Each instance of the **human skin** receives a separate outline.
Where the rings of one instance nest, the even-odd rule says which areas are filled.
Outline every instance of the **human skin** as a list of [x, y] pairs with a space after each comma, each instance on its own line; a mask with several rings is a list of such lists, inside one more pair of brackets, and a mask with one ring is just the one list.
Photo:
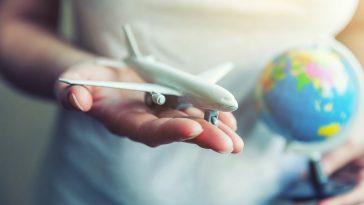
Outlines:
[[[153, 147], [164, 144], [179, 141], [197, 144], [201, 147], [223, 153], [230, 152], [237, 153], [241, 151], [243, 143], [240, 137], [235, 134], [236, 124], [235, 118], [229, 113], [221, 113], [219, 128], [214, 127], [201, 119], [202, 115], [201, 111], [195, 108], [190, 108], [186, 110], [155, 110], [145, 107], [142, 101], [142, 97], [139, 93], [90, 87], [74, 86], [70, 87], [56, 82], [60, 76], [75, 79], [111, 80], [130, 81], [142, 81], [131, 69], [117, 69], [98, 66], [92, 62], [100, 56], [77, 48], [57, 37], [56, 30], [59, 4], [58, 0], [5, 0], [0, 9], [0, 70], [5, 78], [21, 90], [32, 94], [61, 102], [67, 108], [86, 113], [97, 119], [114, 133], [121, 136], [127, 136], [131, 139]], [[364, 202], [364, 163], [359, 163], [364, 161], [364, 126], [357, 126], [351, 130], [349, 139], [343, 146], [327, 154], [323, 160], [324, 170], [329, 174], [353, 162], [361, 166], [358, 172], [358, 186], [349, 193], [325, 200], [320, 204], [348, 204], [352, 205]], [[347, 28], [337, 38], [348, 46], [363, 64], [364, 62], [364, 38], [364, 6], [361, 2], [357, 13]], [[57, 96], [54, 95], [54, 87], [56, 90]]]
[[[357, 185], [351, 192], [324, 200], [319, 203], [321, 205], [355, 205], [364, 203], [364, 125], [364, 116], [360, 116], [357, 126], [353, 127], [349, 133], [348, 139], [344, 144], [328, 153], [322, 159], [323, 170], [329, 175], [341, 169], [351, 166], [355, 166], [357, 170], [355, 174], [357, 178]], [[345, 30], [338, 35], [337, 39], [345, 44], [356, 56], [362, 65], [364, 65], [364, 0], [359, 0], [359, 6], [352, 20]]]
[[0, 14], [0, 55], [1, 71], [4, 77], [21, 90], [36, 95], [50, 99], [57, 99], [67, 108], [86, 113], [100, 121], [113, 133], [120, 136], [126, 136], [132, 140], [154, 147], [164, 144], [181, 141], [198, 145], [203, 148], [211, 149], [220, 153], [239, 153], [243, 147], [243, 141], [235, 132], [237, 127], [235, 119], [231, 113], [221, 113], [219, 126], [215, 127], [203, 120], [202, 111], [192, 107], [184, 110], [160, 109], [150, 109], [144, 105], [142, 96], [137, 92], [131, 92], [102, 88], [75, 86], [71, 87], [56, 81], [60, 77], [75, 79], [125, 81], [138, 81], [142, 80], [129, 68], [120, 69], [99, 66], [93, 63], [99, 56], [72, 46], [58, 37], [56, 31], [58, 19], [59, 0], [9, 0], [2, 3]]

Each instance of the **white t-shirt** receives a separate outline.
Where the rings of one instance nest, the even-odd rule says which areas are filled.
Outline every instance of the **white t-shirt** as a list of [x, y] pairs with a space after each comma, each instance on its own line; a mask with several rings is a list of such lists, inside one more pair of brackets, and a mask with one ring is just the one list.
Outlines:
[[201, 73], [204, 69], [226, 61], [233, 61], [237, 67], [220, 84], [231, 91], [240, 102], [239, 110], [234, 113], [238, 119], [239, 133], [245, 140], [245, 149], [242, 154], [234, 155], [228, 154], [222, 155], [185, 143], [174, 143], [156, 148], [151, 148], [124, 138], [113, 136], [101, 124], [82, 113], [62, 111], [56, 134], [49, 153], [37, 204], [76, 204], [99, 205], [103, 204], [160, 205], [235, 205], [239, 204], [254, 205], [267, 203], [281, 191], [285, 184], [294, 179], [304, 167], [303, 160], [283, 153], [284, 142], [269, 131], [259, 122], [251, 95], [255, 87], [255, 81], [265, 63], [275, 55], [289, 48], [310, 44], [320, 39], [333, 37], [350, 21], [357, 4], [357, 0], [228, 0], [95, 0], [73, 0], [76, 38], [79, 45], [88, 50], [104, 56], [120, 59], [126, 55], [125, 44], [122, 27], [126, 22], [132, 25], [137, 41], [143, 54], [151, 54], [161, 61], [191, 73]]

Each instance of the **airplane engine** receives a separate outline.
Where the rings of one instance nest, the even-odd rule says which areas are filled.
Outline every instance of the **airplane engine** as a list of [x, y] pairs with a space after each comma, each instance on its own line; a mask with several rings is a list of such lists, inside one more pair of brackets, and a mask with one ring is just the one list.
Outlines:
[[152, 93], [152, 100], [155, 104], [160, 105], [161, 105], [165, 104], [166, 100], [166, 97], [163, 95], [159, 93]]
[[164, 105], [166, 102], [166, 97], [162, 94], [158, 93], [154, 93], [155, 92], [151, 93], [146, 93], [145, 96], [145, 102], [147, 106], [153, 106], [153, 104], [156, 105]]

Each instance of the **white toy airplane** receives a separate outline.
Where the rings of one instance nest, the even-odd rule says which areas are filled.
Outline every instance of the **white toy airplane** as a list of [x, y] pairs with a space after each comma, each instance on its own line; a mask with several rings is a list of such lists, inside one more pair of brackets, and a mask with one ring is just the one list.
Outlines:
[[205, 120], [215, 125], [218, 123], [218, 111], [232, 112], [238, 108], [238, 104], [234, 96], [228, 91], [215, 83], [217, 82], [231, 70], [233, 66], [230, 62], [209, 70], [197, 76], [187, 73], [167, 65], [157, 62], [150, 56], [146, 57], [141, 55], [138, 49], [131, 29], [129, 25], [125, 25], [124, 30], [126, 37], [129, 54], [129, 56], [123, 60], [129, 66], [135, 70], [147, 83], [114, 82], [106, 81], [75, 80], [63, 79], [59, 79], [59, 81], [71, 85], [79, 85], [94, 86], [132, 90], [146, 92], [145, 101], [148, 106], [155, 105], [165, 105], [167, 100], [175, 98], [181, 103], [189, 103], [196, 107], [205, 110]]

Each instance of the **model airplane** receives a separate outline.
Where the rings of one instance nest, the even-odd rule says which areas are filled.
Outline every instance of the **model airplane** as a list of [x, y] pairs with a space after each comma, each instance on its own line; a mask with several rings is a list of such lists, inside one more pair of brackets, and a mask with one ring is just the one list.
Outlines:
[[147, 83], [114, 82], [106, 81], [73, 80], [67, 79], [59, 79], [59, 81], [72, 85], [79, 85], [94, 86], [132, 90], [146, 92], [145, 102], [148, 106], [155, 105], [164, 106], [167, 100], [173, 98], [177, 98], [179, 103], [189, 103], [196, 107], [205, 111], [205, 120], [215, 125], [218, 123], [218, 111], [233, 112], [238, 108], [238, 104], [235, 98], [230, 92], [218, 85], [216, 83], [232, 69], [233, 65], [229, 62], [209, 70], [197, 76], [187, 73], [172, 67], [156, 61], [150, 56], [142, 56], [138, 48], [131, 29], [129, 25], [125, 25], [124, 30], [127, 42], [127, 47], [130, 55], [124, 59], [125, 63], [136, 71]]

